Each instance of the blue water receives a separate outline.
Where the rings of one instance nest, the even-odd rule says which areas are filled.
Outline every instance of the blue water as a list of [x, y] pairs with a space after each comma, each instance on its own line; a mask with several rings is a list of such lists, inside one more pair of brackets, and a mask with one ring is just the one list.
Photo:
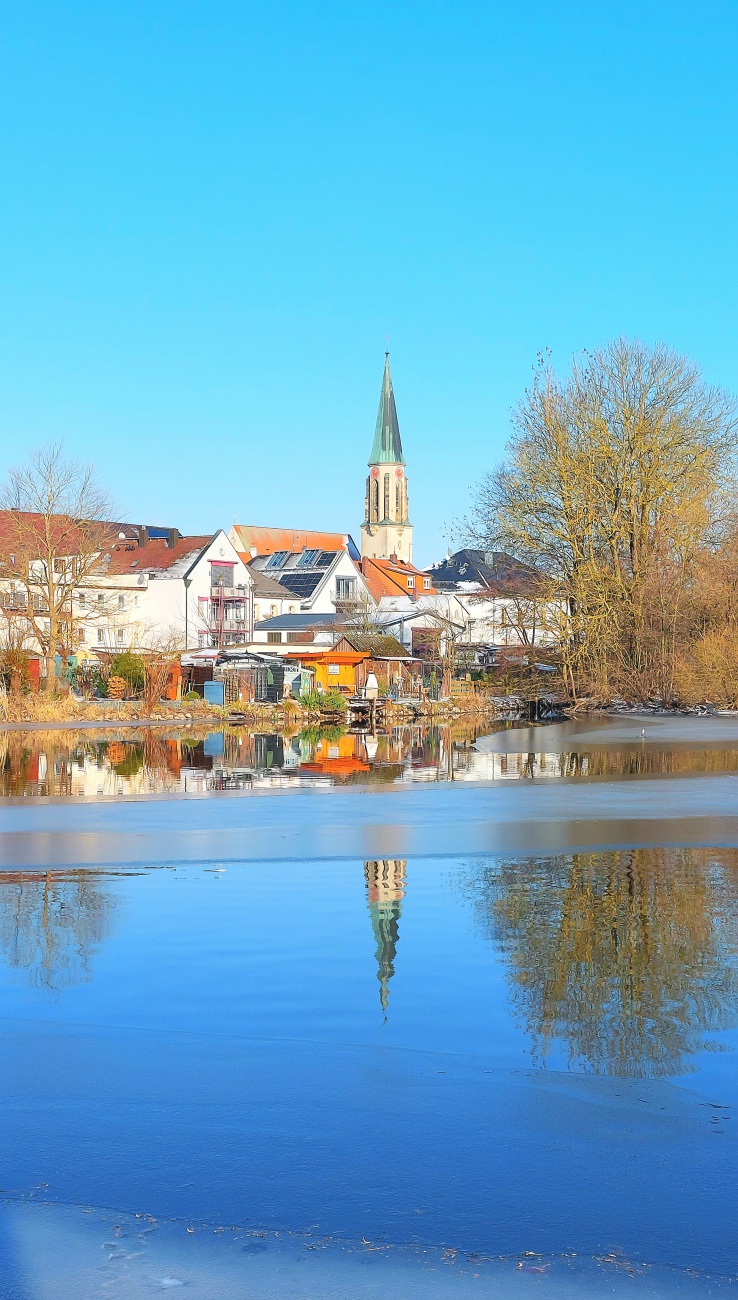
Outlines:
[[[36, 1198], [56, 1205], [103, 1207], [180, 1223], [281, 1232], [403, 1249], [425, 1247], [503, 1257], [607, 1256], [713, 1277], [738, 1274], [735, 1218], [738, 1010], [738, 850], [654, 849], [396, 859], [316, 858], [34, 872], [6, 870], [0, 878], [0, 1099], [3, 1117], [2, 1192], [17, 1206]], [[285, 825], [298, 814], [300, 800], [282, 800]]]

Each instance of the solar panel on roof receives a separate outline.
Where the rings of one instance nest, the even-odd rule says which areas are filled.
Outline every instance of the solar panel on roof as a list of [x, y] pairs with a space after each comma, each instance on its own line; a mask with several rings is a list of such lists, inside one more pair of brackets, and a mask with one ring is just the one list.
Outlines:
[[324, 569], [330, 566], [333, 562], [337, 553], [334, 551], [321, 551], [319, 558], [316, 562], [316, 567]]
[[318, 573], [309, 574], [290, 571], [280, 577], [280, 584], [292, 593], [301, 597], [311, 596], [322, 580], [322, 574]]

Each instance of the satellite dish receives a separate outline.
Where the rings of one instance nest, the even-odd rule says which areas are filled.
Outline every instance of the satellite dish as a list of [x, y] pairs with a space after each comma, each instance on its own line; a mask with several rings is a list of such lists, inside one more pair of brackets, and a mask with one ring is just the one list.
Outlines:
[[120, 531], [118, 535], [118, 539], [121, 540], [125, 540], [126, 538], [126, 534], [124, 531]]

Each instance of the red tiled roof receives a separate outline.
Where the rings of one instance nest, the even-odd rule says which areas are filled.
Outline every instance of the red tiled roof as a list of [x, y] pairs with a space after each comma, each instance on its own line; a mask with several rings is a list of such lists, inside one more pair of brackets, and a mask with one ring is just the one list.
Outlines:
[[[46, 549], [45, 535], [48, 517], [40, 513], [0, 510], [0, 547], [10, 549], [14, 547], [28, 557], [41, 555]], [[64, 549], [64, 554], [70, 556], [77, 552], [84, 551], [90, 555], [90, 543], [99, 541], [109, 545], [124, 526], [116, 523], [103, 521], [78, 521], [67, 515], [52, 515], [53, 531], [53, 546]]]
[[[420, 594], [435, 594], [435, 587], [424, 588], [422, 581], [430, 575], [403, 561], [364, 557], [361, 561], [361, 572], [373, 598], [378, 601], [382, 596], [403, 594], [412, 598]], [[408, 577], [415, 577], [415, 587], [409, 588], [407, 584]]]
[[251, 554], [253, 548], [258, 555], [268, 555], [280, 550], [298, 553], [304, 549], [339, 550], [348, 545], [348, 534], [283, 528], [275, 528], [246, 525], [234, 525], [235, 544], [244, 562], [248, 562], [253, 558]]
[[173, 546], [168, 546], [164, 539], [154, 539], [141, 546], [133, 544], [121, 543], [113, 548], [105, 568], [107, 574], [128, 574], [132, 572], [140, 572], [168, 570], [191, 555], [194, 559], [213, 539], [214, 534], [200, 536], [184, 537], [178, 539]]

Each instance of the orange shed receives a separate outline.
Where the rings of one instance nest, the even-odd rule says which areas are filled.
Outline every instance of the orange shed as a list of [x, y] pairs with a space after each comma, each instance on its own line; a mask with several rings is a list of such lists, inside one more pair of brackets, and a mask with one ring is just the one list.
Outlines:
[[286, 659], [300, 660], [315, 671], [315, 689], [325, 692], [336, 691], [349, 696], [356, 694], [356, 666], [368, 657], [365, 653], [327, 650], [318, 654], [299, 654], [285, 655]]

